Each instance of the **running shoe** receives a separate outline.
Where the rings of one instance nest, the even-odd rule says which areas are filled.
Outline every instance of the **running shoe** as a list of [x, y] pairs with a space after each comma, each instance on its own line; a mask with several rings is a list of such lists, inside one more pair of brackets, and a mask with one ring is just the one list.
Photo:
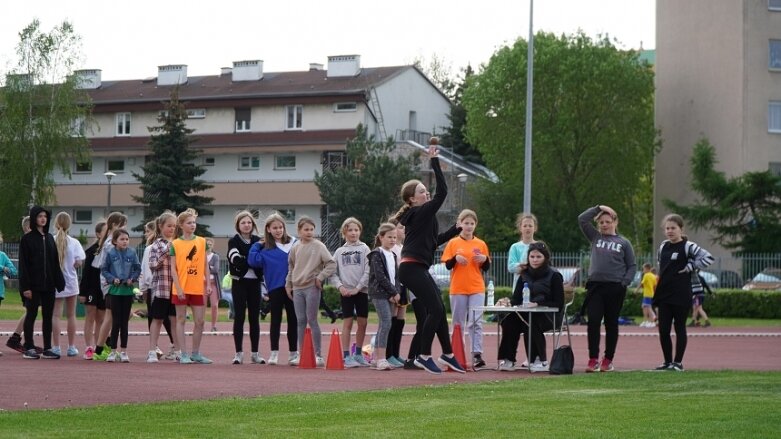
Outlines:
[[41, 358], [46, 359], [60, 359], [60, 355], [55, 352], [51, 349], [47, 349], [49, 350], [43, 350], [45, 351], [41, 354]]
[[50, 349], [52, 353], [56, 354], [57, 356], [61, 356], [61, 350], [60, 346], [55, 346], [57, 347], [53, 347]]
[[154, 351], [158, 360], [159, 360], [163, 357], [164, 353], [163, 352], [159, 347], [155, 346], [155, 350]]
[[288, 364], [292, 366], [298, 366], [300, 360], [298, 351], [292, 351], [294, 352], [290, 352], [289, 357]]
[[599, 362], [598, 358], [591, 358], [589, 361], [585, 371], [587, 373], [599, 372], [600, 371]]
[[384, 371], [391, 370], [394, 368], [393, 367], [389, 362], [387, 359], [380, 359], [376, 364], [375, 370], [379, 370]]
[[431, 357], [424, 359], [420, 356], [417, 356], [414, 361], [415, 361], [415, 365], [428, 372], [432, 374], [440, 375], [442, 371], [436, 364], [433, 358]]
[[532, 364], [530, 370], [532, 373], [541, 372], [549, 372], [549, 365], [547, 361], [543, 361], [541, 362], [536, 362]]
[[211, 364], [214, 362], [211, 360], [199, 353], [193, 353], [190, 358], [194, 362], [200, 364]]
[[599, 369], [602, 372], [609, 372], [614, 371], [614, 368], [612, 360], [608, 359], [606, 358], [607, 357], [603, 358], [601, 363]]
[[111, 351], [104, 361], [109, 362], [116, 362], [118, 355], [116, 351]]
[[259, 353], [255, 352], [251, 354], [251, 362], [254, 364], [262, 364], [260, 365], [266, 364], [266, 360], [259, 355]]
[[130, 362], [128, 354], [126, 352], [122, 351], [119, 355], [120, 361], [123, 363], [128, 363]]
[[404, 362], [401, 361], [395, 357], [391, 356], [392, 357], [387, 358], [388, 363], [394, 368], [401, 368], [404, 366]]
[[323, 357], [318, 355], [317, 357], [316, 355], [316, 367], [325, 367], [325, 361]]
[[684, 370], [682, 363], [674, 362], [672, 364], [671, 362], [669, 369], [672, 370], [680, 372], [683, 372]]
[[404, 366], [402, 367], [406, 370], [418, 370], [423, 369], [416, 364], [414, 359], [408, 359], [404, 361]]
[[344, 367], [347, 368], [353, 368], [360, 367], [360, 364], [352, 357], [354, 356], [348, 356], [344, 358]]
[[271, 365], [277, 365], [279, 360], [278, 359], [278, 351], [271, 351], [270, 357], [268, 361], [268, 364]]
[[13, 334], [6, 342], [6, 346], [20, 353], [26, 353], [26, 350], [23, 345], [21, 341], [21, 335], [17, 334]]
[[78, 349], [74, 346], [69, 346], [67, 350], [67, 356], [70, 357], [74, 357], [78, 355], [79, 353]]
[[239, 365], [243, 363], [243, 352], [237, 352], [235, 355], [233, 361], [232, 359], [232, 364], [235, 365]]
[[362, 367], [369, 367], [369, 361], [368, 363], [362, 354], [357, 354], [353, 356], [353, 359]]
[[91, 346], [87, 346], [84, 353], [83, 358], [86, 360], [91, 360], [93, 359], [94, 351], [93, 347]]
[[481, 369], [486, 367], [486, 363], [482, 358], [481, 354], [477, 354], [473, 356], [473, 369], [478, 370], [476, 369]]
[[152, 350], [150, 351], [149, 352], [146, 361], [148, 363], [155, 363], [159, 362], [159, 360], [156, 351]]
[[512, 361], [508, 360], [504, 359], [506, 360], [500, 360], [499, 363], [498, 370], [501, 371], [510, 371], [508, 372], [515, 371], [515, 368], [516, 370], [515, 363]]
[[106, 347], [105, 346], [100, 354], [96, 353], [94, 353], [93, 358], [94, 361], [106, 361], [110, 353], [110, 349]]
[[171, 346], [168, 352], [164, 357], [164, 359], [169, 360], [177, 360], [177, 353], [175, 350], [174, 346]]
[[455, 372], [461, 373], [465, 373], [466, 371], [463, 366], [461, 366], [455, 356], [449, 356], [442, 354], [437, 361], [438, 364], [442, 366], [446, 369], [449, 369]]
[[38, 359], [41, 357], [40, 356], [34, 348], [26, 350], [23, 354], [23, 358], [28, 359]]
[[179, 364], [191, 364], [195, 363], [193, 361], [187, 353], [182, 352], [179, 356]]

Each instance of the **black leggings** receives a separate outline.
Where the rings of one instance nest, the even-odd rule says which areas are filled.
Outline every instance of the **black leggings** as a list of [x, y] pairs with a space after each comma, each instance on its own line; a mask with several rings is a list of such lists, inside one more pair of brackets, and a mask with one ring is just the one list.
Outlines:
[[542, 361], [547, 361], [546, 344], [544, 332], [553, 329], [553, 322], [548, 314], [541, 313], [532, 319], [532, 324], [531, 335], [532, 343], [530, 349], [528, 337], [529, 328], [527, 323], [529, 319], [528, 313], [521, 318], [515, 313], [509, 313], [501, 322], [502, 334], [498, 354], [498, 360], [506, 359], [516, 363], [517, 348], [521, 334], [527, 334], [523, 338], [525, 349], [528, 354], [528, 360], [531, 364], [537, 356]]
[[588, 303], [587, 307], [588, 321], [587, 331], [589, 358], [598, 358], [599, 354], [601, 322], [604, 318], [605, 334], [605, 359], [613, 360], [619, 335], [618, 320], [623, 304], [627, 289], [619, 283], [607, 282], [588, 282], [587, 287], [587, 297]]
[[127, 348], [129, 319], [132, 306], [133, 296], [129, 295], [112, 295], [111, 300], [112, 328], [111, 332], [110, 345], [112, 349], [117, 349], [117, 340], [120, 339], [120, 345], [123, 350]]
[[[665, 363], [669, 363], [673, 361], [677, 363], [682, 363], [687, 344], [686, 322], [689, 310], [689, 306], [683, 306], [663, 303], [658, 305], [658, 332]], [[674, 361], [672, 355], [672, 347], [671, 330], [674, 323], [676, 338], [676, 347]]]
[[416, 297], [416, 301], [420, 301], [426, 310], [426, 314], [420, 335], [420, 355], [431, 356], [433, 339], [435, 335], [439, 338], [443, 354], [452, 354], [452, 349], [449, 337], [449, 331], [444, 304], [439, 289], [425, 265], [417, 263], [406, 262], [399, 265], [399, 279]]
[[259, 279], [255, 279], [241, 278], [232, 282], [232, 291], [234, 306], [233, 337], [236, 352], [243, 352], [243, 331], [245, 319], [245, 315], [248, 315], [251, 347], [251, 352], [258, 352], [260, 332], [259, 320], [261, 293]]
[[413, 300], [411, 303], [412, 308], [415, 316], [416, 322], [415, 332], [410, 343], [408, 359], [414, 359], [420, 352], [420, 335], [423, 330], [423, 324], [427, 314], [424, 306], [422, 302], [418, 300]]
[[279, 341], [281, 329], [282, 313], [284, 308], [287, 320], [287, 338], [290, 352], [298, 351], [297, 344], [298, 340], [297, 333], [297, 320], [293, 301], [288, 297], [284, 287], [280, 287], [269, 292], [269, 305], [271, 317], [270, 326], [270, 342], [272, 351], [279, 351]]
[[[152, 290], [147, 290], [145, 293], [145, 299], [147, 310], [148, 329], [152, 328], [151, 327], [151, 323], [153, 319], [151, 310], [152, 302]], [[171, 321], [170, 316], [162, 319], [162, 323], [168, 335], [171, 344], [174, 345], [171, 325]]]
[[391, 318], [391, 325], [386, 350], [386, 358], [396, 357], [401, 358], [400, 353], [400, 346], [403, 333], [403, 329], [405, 325], [405, 319], [400, 319], [395, 316]]
[[33, 290], [31, 298], [25, 300], [26, 313], [23, 325], [24, 339], [24, 345], [25, 349], [34, 349], [34, 343], [33, 335], [34, 331], [34, 324], [38, 314], [38, 308], [41, 307], [42, 311], [42, 332], [45, 350], [51, 348], [52, 322], [53, 311], [55, 300], [55, 291], [47, 292]]

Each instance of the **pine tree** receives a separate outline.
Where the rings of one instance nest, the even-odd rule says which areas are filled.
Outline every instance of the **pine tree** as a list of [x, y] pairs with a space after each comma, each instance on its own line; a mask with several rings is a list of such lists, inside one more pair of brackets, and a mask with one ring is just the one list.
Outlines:
[[[143, 225], [167, 209], [178, 213], [192, 207], [201, 215], [214, 213], [205, 207], [214, 199], [197, 194], [214, 187], [197, 178], [205, 172], [204, 168], [194, 163], [200, 156], [200, 151], [190, 146], [198, 140], [190, 134], [195, 131], [186, 127], [187, 114], [184, 104], [180, 102], [178, 86], [171, 91], [170, 100], [165, 105], [165, 110], [158, 118], [159, 126], [148, 127], [151, 134], [149, 145], [152, 152], [142, 169], [143, 175], [132, 173], [141, 183], [143, 196], [133, 196], [134, 200], [144, 205], [144, 221], [133, 230], [143, 230]], [[199, 223], [195, 233], [201, 236], [211, 236], [206, 225]]]

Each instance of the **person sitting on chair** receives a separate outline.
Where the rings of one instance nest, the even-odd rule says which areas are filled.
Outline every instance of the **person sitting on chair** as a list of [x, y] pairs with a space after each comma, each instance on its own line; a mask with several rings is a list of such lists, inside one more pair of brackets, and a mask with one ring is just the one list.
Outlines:
[[[526, 283], [530, 290], [530, 300], [529, 307], [543, 306], [556, 308], [562, 311], [564, 303], [563, 277], [559, 272], [550, 266], [550, 250], [544, 242], [538, 241], [530, 244], [528, 250], [528, 265], [521, 271], [519, 280], [516, 285], [511, 300], [511, 305], [517, 306], [522, 304], [523, 287]], [[531, 331], [531, 346], [528, 345], [528, 337], [524, 337], [524, 344], [528, 353], [532, 372], [548, 371], [546, 348], [545, 332], [553, 329], [561, 324], [563, 313], [559, 312], [555, 314], [541, 313], [533, 319]], [[502, 330], [502, 336], [499, 349], [499, 369], [507, 371], [514, 370], [517, 347], [521, 333], [528, 334], [528, 316], [523, 320], [517, 313], [508, 313], [507, 317], [501, 322]], [[528, 367], [526, 362], [522, 367]]]

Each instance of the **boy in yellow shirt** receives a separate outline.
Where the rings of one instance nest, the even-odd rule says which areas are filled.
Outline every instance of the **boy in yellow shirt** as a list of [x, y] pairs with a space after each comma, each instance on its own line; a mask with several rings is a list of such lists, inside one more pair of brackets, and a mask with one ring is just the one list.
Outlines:
[[638, 293], [641, 288], [643, 293], [642, 306], [644, 321], [638, 326], [642, 327], [651, 328], [656, 327], [656, 316], [652, 307], [652, 302], [657, 282], [657, 277], [654, 272], [650, 263], [645, 263], [643, 266], [643, 274], [640, 286], [638, 286], [637, 291]]

